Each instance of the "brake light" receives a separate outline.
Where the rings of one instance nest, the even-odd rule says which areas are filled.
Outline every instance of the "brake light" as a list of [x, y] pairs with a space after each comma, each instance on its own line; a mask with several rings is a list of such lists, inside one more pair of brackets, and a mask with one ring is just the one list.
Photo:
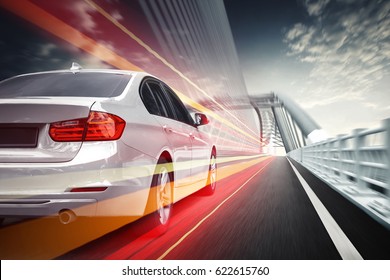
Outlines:
[[88, 118], [69, 120], [54, 123], [50, 124], [49, 135], [54, 141], [61, 142], [97, 141], [101, 141], [116, 140], [120, 138], [125, 128], [125, 121], [119, 117], [115, 115], [103, 112], [91, 111]]
[[53, 123], [50, 126], [49, 132], [50, 136], [54, 141], [61, 142], [67, 142], [82, 141], [87, 121], [87, 119], [77, 119], [73, 120], [65, 121]]
[[81, 187], [77, 188], [73, 188], [69, 191], [72, 192], [102, 192], [106, 190], [108, 188], [106, 187]]

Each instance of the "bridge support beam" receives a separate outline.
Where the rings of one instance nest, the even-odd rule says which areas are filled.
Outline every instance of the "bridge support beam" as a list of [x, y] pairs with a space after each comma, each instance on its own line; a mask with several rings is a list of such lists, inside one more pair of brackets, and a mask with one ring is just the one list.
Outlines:
[[280, 101], [280, 102], [287, 110], [291, 116], [295, 121], [299, 127], [303, 134], [307, 136], [316, 130], [320, 130], [321, 129], [319, 125], [303, 110], [291, 99], [287, 96], [278, 94], [277, 96]]

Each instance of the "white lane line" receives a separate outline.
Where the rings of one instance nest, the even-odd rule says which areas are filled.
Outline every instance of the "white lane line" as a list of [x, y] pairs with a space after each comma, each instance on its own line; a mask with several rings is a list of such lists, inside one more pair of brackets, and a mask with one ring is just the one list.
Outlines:
[[163, 254], [158, 258], [157, 259], [157, 260], [161, 260], [165, 258], [169, 253], [181, 243], [193, 232], [211, 216], [224, 204], [234, 196], [257, 175], [265, 169], [272, 161], [272, 160], [268, 162], [264, 165], [264, 166], [248, 179], [235, 191], [229, 196], [225, 199], [216, 207], [206, 216], [200, 221], [190, 230], [185, 234]]
[[289, 159], [288, 160], [292, 168], [299, 180], [309, 198], [320, 218], [326, 229], [336, 248], [341, 256], [343, 260], [364, 260], [360, 254], [345, 234], [319, 199]]

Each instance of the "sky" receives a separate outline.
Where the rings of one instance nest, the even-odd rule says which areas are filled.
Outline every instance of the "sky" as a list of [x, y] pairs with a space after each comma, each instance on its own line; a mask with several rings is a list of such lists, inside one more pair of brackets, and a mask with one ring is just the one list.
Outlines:
[[[380, 126], [380, 121], [390, 117], [390, 0], [223, 0], [226, 10], [243, 74], [248, 92], [253, 95], [273, 92], [288, 95], [294, 100], [331, 136], [350, 133], [354, 128], [372, 128]], [[106, 68], [107, 65], [91, 55], [87, 55], [74, 47], [59, 42], [58, 38], [0, 9], [0, 35], [0, 51], [1, 79], [20, 73], [47, 70], [42, 68], [47, 64], [53, 69], [60, 69], [74, 58], [83, 65]], [[77, 4], [77, 14], [81, 20], [81, 31], [98, 36], [97, 40], [109, 48], [114, 48], [113, 39], [103, 38], [104, 32], [97, 30], [91, 15], [97, 14], [83, 1], [71, 1]], [[137, 34], [144, 35], [143, 29], [147, 25], [131, 24], [131, 30]], [[125, 20], [138, 22], [139, 10], [134, 10]], [[134, 2], [118, 1], [105, 2], [127, 4]], [[32, 1], [37, 3], [43, 2], [50, 6], [53, 1]], [[53, 6], [59, 3], [51, 5], [53, 12], [59, 10]], [[75, 19], [69, 17], [70, 24]], [[119, 42], [124, 41], [118, 37]]]
[[350, 133], [354, 128], [372, 128], [380, 126], [382, 120], [390, 117], [390, 1], [384, 0], [233, 0], [224, 1], [248, 91], [251, 95], [273, 92], [289, 95], [331, 136]]

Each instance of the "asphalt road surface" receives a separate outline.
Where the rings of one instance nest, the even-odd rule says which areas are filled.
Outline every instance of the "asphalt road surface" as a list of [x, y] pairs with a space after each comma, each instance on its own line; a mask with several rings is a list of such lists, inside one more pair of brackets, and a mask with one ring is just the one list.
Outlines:
[[[284, 260], [341, 259], [341, 256], [312, 203], [286, 157], [270, 157], [263, 160], [219, 181], [216, 193], [212, 196], [207, 196], [197, 193], [175, 204], [173, 217], [168, 232], [157, 236], [149, 224], [149, 217], [143, 218], [58, 257], [58, 259], [227, 259], [271, 259]], [[347, 238], [363, 259], [390, 259], [390, 232], [299, 165], [294, 165], [329, 212]], [[229, 167], [220, 165], [219, 172]]]

